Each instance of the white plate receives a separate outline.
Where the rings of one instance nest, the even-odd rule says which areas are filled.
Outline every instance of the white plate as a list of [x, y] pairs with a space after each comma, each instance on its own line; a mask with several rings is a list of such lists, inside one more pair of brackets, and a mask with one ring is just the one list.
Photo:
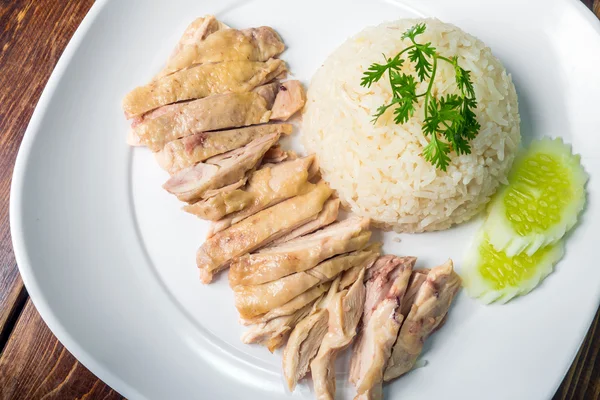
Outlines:
[[[582, 221], [568, 240], [567, 255], [555, 272], [534, 292], [505, 306], [482, 306], [461, 293], [444, 328], [425, 347], [426, 366], [387, 386], [388, 398], [542, 399], [551, 397], [571, 362], [600, 304], [600, 269], [594, 259], [600, 228], [598, 201], [600, 168], [598, 134], [600, 93], [600, 23], [577, 0], [496, 0], [483, 3], [477, 0], [331, 1], [224, 0], [120, 1], [97, 1], [76, 33], [50, 79], [26, 133], [15, 168], [11, 200], [11, 222], [15, 252], [26, 287], [44, 320], [68, 349], [92, 371], [127, 398], [275, 399], [285, 397], [279, 358], [262, 348], [242, 345], [231, 293], [223, 276], [207, 287], [199, 283], [194, 259], [207, 225], [179, 210], [180, 203], [159, 187], [168, 178], [145, 149], [131, 149], [125, 145], [127, 126], [120, 105], [124, 94], [156, 73], [188, 23], [195, 17], [211, 12], [233, 27], [269, 25], [279, 31], [289, 48], [283, 56], [296, 76], [306, 83], [327, 55], [348, 37], [367, 26], [402, 17], [433, 16], [456, 24], [485, 41], [513, 75], [519, 94], [524, 138], [544, 135], [561, 136], [573, 144], [591, 178], [588, 186], [589, 202]], [[478, 225], [474, 222], [446, 232], [404, 236], [398, 244], [385, 234], [385, 252], [418, 255], [420, 266], [432, 266], [451, 256], [460, 262], [463, 249]], [[338, 384], [345, 398], [352, 398], [352, 389], [341, 379]], [[293, 398], [311, 398], [307, 384], [294, 393]]]

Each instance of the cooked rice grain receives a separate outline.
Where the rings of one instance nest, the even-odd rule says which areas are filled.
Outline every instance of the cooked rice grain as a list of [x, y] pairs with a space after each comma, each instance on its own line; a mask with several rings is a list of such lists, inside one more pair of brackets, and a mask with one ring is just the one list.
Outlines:
[[[454, 26], [435, 19], [395, 21], [366, 29], [343, 44], [331, 54], [315, 75], [308, 91], [308, 99], [303, 118], [303, 142], [308, 151], [317, 154], [324, 178], [339, 195], [344, 204], [360, 215], [371, 217], [378, 226], [402, 232], [415, 232], [441, 230], [469, 219], [481, 210], [507, 175], [520, 142], [520, 122], [516, 92], [510, 76], [501, 63], [481, 41]], [[452, 161], [446, 172], [435, 168], [421, 156], [422, 149], [428, 142], [422, 134], [423, 109], [419, 108], [408, 122], [402, 125], [395, 125], [391, 108], [373, 125], [372, 116], [378, 107], [391, 99], [391, 88], [386, 78], [368, 88], [360, 86], [361, 76], [373, 62], [383, 62], [383, 54], [392, 58], [410, 42], [399, 39], [405, 30], [419, 22], [425, 22], [428, 30], [417, 39], [422, 43], [431, 41], [439, 53], [447, 57], [458, 55], [460, 66], [471, 71], [478, 103], [477, 118], [482, 128], [471, 144], [472, 153], [468, 155], [451, 154]], [[440, 61], [433, 88], [436, 96], [457, 92], [454, 70], [449, 64]], [[424, 92], [427, 82], [419, 83], [417, 92]], [[406, 63], [403, 71], [413, 73], [410, 63]]]

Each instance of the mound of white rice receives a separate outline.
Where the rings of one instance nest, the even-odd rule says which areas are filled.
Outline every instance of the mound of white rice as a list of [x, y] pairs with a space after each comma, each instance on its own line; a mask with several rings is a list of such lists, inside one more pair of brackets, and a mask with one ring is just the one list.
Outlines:
[[[516, 92], [510, 76], [501, 63], [484, 43], [455, 26], [432, 19], [406, 19], [368, 28], [347, 41], [331, 54], [312, 80], [303, 117], [303, 142], [308, 151], [317, 154], [324, 178], [338, 194], [344, 204], [357, 214], [370, 217], [377, 226], [403, 232], [416, 232], [446, 229], [452, 225], [468, 220], [481, 210], [507, 175], [520, 142], [520, 122]], [[394, 124], [392, 107], [373, 125], [372, 116], [379, 106], [390, 101], [392, 94], [387, 75], [369, 88], [360, 87], [361, 76], [373, 62], [384, 63], [383, 56], [393, 57], [409, 44], [409, 40], [401, 40], [401, 34], [416, 23], [426, 22], [427, 31], [416, 38], [419, 43], [431, 42], [440, 54], [447, 57], [458, 55], [461, 67], [471, 71], [478, 103], [477, 119], [481, 126], [478, 136], [471, 142], [472, 154], [458, 156], [453, 152], [446, 173], [438, 169], [422, 158], [421, 151], [428, 141], [422, 133], [423, 110], [419, 107], [410, 121], [402, 125]], [[440, 61], [433, 88], [435, 96], [457, 92], [454, 71], [450, 64]], [[415, 74], [411, 63], [407, 62], [403, 71]], [[418, 85], [417, 93], [425, 91], [426, 81]]]

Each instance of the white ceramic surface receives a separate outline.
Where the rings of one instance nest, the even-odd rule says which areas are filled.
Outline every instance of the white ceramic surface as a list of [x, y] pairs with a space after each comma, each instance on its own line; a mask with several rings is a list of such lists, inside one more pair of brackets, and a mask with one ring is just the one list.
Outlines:
[[[179, 210], [181, 204], [159, 187], [167, 178], [146, 149], [130, 149], [125, 143], [127, 128], [120, 106], [124, 93], [147, 81], [161, 66], [185, 27], [193, 18], [210, 12], [233, 27], [272, 26], [281, 34], [289, 48], [282, 57], [305, 84], [327, 55], [348, 37], [367, 26], [402, 17], [433, 16], [458, 25], [486, 42], [512, 73], [519, 95], [524, 137], [561, 136], [573, 144], [591, 178], [587, 188], [589, 201], [582, 222], [569, 238], [566, 257], [541, 286], [529, 295], [503, 306], [483, 306], [460, 293], [444, 328], [427, 343], [423, 357], [428, 364], [386, 387], [387, 398], [426, 399], [550, 399], [570, 364], [598, 307], [600, 296], [600, 269], [594, 259], [600, 228], [599, 212], [600, 127], [600, 22], [577, 0], [396, 0], [305, 0], [301, 1], [253, 0], [220, 0], [122, 1], [97, 1], [72, 39], [48, 83], [29, 126], [17, 160], [11, 196], [11, 223], [15, 252], [26, 287], [43, 318], [66, 347], [94, 373], [130, 399], [244, 399], [312, 398], [308, 384], [302, 385], [293, 396], [285, 392], [280, 372], [280, 355], [271, 355], [266, 349], [242, 344], [231, 292], [223, 275], [208, 287], [199, 284], [194, 253], [202, 241], [208, 225]], [[475, 221], [446, 232], [403, 236], [398, 244], [391, 234], [382, 235], [386, 252], [419, 256], [418, 266], [433, 266], [453, 256], [460, 271], [461, 254], [479, 222]], [[353, 398], [353, 390], [345, 381], [346, 364], [340, 363], [340, 398]]]

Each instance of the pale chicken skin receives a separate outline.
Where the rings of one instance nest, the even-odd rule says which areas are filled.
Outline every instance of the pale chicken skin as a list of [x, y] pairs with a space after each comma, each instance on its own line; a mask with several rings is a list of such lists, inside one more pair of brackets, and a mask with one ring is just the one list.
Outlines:
[[363, 250], [337, 256], [327, 260], [308, 270], [289, 275], [278, 280], [258, 285], [239, 285], [234, 287], [235, 304], [241, 317], [246, 319], [255, 317], [268, 312], [272, 309], [280, 306], [317, 285], [333, 279], [343, 272], [357, 266], [368, 265], [372, 264], [379, 255], [379, 245], [372, 245]]
[[[155, 152], [162, 150], [168, 143], [186, 137], [186, 147], [180, 146], [166, 149], [172, 152], [179, 149], [187, 150], [186, 157], [190, 155], [197, 145], [204, 145], [206, 138], [216, 134], [207, 132], [264, 123], [269, 121], [270, 109], [265, 98], [255, 92], [246, 93], [231, 93], [216, 95], [192, 101], [164, 106], [138, 119], [132, 126], [133, 135], [138, 137], [139, 143], [146, 146]], [[204, 160], [195, 158], [196, 162]], [[189, 163], [185, 166], [194, 165]]]
[[288, 124], [270, 124], [223, 131], [207, 132], [203, 132], [167, 143], [162, 150], [155, 153], [155, 157], [159, 165], [171, 174], [206, 160], [214, 156], [231, 151], [243, 146], [260, 137], [275, 133], [282, 135], [289, 135], [292, 131], [292, 126]]
[[299, 159], [269, 166], [263, 166], [252, 174], [249, 179], [246, 187], [233, 191], [184, 207], [185, 211], [203, 218], [217, 222], [212, 225], [218, 225], [219, 229], [212, 228], [210, 236], [225, 229], [249, 216], [297, 195], [305, 194], [315, 186], [308, 181], [316, 172], [314, 155]]
[[332, 225], [310, 235], [298, 238], [278, 246], [268, 247], [256, 253], [246, 255], [235, 260], [231, 265], [229, 273], [229, 280], [230, 286], [243, 285], [254, 285], [273, 281], [291, 274], [304, 271], [312, 268], [321, 262], [336, 255], [358, 250], [367, 245], [372, 233], [368, 231], [369, 220], [365, 218], [354, 217]]
[[[200, 270], [201, 280], [205, 283], [209, 283], [212, 279], [214, 273], [228, 266], [232, 259], [253, 251], [266, 245], [278, 237], [317, 217], [322, 209], [325, 202], [330, 196], [333, 191], [322, 181], [311, 191], [301, 196], [297, 196], [253, 215], [206, 240], [197, 253], [196, 261]], [[241, 315], [245, 318], [255, 317], [258, 313], [253, 315]], [[290, 300], [293, 296], [276, 306], [281, 305]], [[258, 314], [267, 313], [268, 309]]]
[[383, 375], [393, 346], [403, 320], [400, 310], [404, 297], [408, 287], [413, 267], [416, 261], [414, 257], [399, 257], [388, 255], [379, 258], [369, 273], [370, 277], [366, 283], [366, 293], [362, 323], [363, 327], [361, 333], [353, 351], [351, 363], [350, 380], [357, 388], [357, 399], [367, 399], [378, 400], [382, 399], [382, 391]]
[[336, 391], [335, 368], [335, 361], [338, 353], [351, 344], [356, 334], [358, 324], [362, 315], [366, 293], [365, 286], [363, 282], [365, 270], [363, 267], [351, 287], [336, 294], [328, 306], [328, 331], [323, 339], [316, 357], [312, 360], [310, 367], [315, 393], [317, 400], [334, 400]]
[[250, 325], [261, 324], [281, 316], [289, 315], [309, 304], [311, 304], [329, 289], [331, 282], [325, 282], [324, 284], [318, 285], [295, 297], [293, 299], [281, 306], [273, 309], [266, 313], [257, 317], [249, 319], [240, 318], [240, 323], [243, 325]]
[[384, 380], [388, 381], [398, 377], [411, 370], [422, 350], [424, 342], [437, 328], [444, 319], [454, 298], [461, 286], [461, 278], [454, 272], [452, 261], [448, 260], [445, 264], [431, 269], [418, 291], [409, 313], [406, 317], [394, 346], [384, 374]]
[[316, 219], [308, 222], [273, 241], [271, 245], [278, 245], [311, 233], [336, 221], [339, 211], [339, 207], [342, 202], [338, 199], [330, 199], [324, 206], [322, 211], [319, 214]]
[[285, 76], [287, 70], [284, 62], [277, 59], [271, 59], [265, 62], [243, 61], [231, 61], [214, 64], [203, 64], [179, 71], [151, 82], [147, 85], [138, 87], [126, 95], [123, 101], [123, 108], [127, 118], [132, 118], [143, 114], [162, 106], [183, 101], [203, 98], [212, 95], [231, 92], [238, 93], [248, 92], [257, 87], [265, 84], [274, 79]]
[[[172, 52], [167, 62], [167, 65], [164, 70], [156, 76], [159, 77], [169, 74], [166, 71], [171, 63], [175, 60], [191, 59], [193, 57], [188, 57], [187, 54], [196, 54], [196, 47], [210, 35], [222, 29], [229, 29], [226, 25], [217, 20], [213, 15], [206, 15], [196, 19], [187, 27], [174, 50]], [[187, 65], [191, 65], [190, 61]]]
[[211, 158], [203, 162], [182, 170], [173, 175], [163, 186], [165, 190], [177, 196], [179, 200], [187, 202], [195, 202], [204, 197], [207, 191], [221, 188], [235, 183], [244, 178], [248, 172], [256, 167], [267, 150], [276, 143], [280, 135], [276, 133], [257, 138], [243, 147]]
[[[153, 151], [160, 151], [164, 147], [169, 154], [179, 150], [174, 155], [181, 155], [183, 160], [191, 159], [191, 163], [178, 167], [181, 168], [203, 160], [202, 153], [198, 153], [196, 157], [191, 157], [195, 154], [193, 146], [200, 145], [201, 151], [208, 147], [204, 145], [205, 137], [212, 131], [246, 126], [268, 122], [272, 115], [271, 110], [276, 102], [281, 104], [280, 98], [288, 96], [285, 92], [279, 90], [284, 86], [278, 82], [273, 82], [258, 87], [247, 93], [229, 93], [163, 106], [135, 118], [132, 123], [128, 141], [129, 145], [140, 146], [145, 145]], [[182, 145], [170, 149], [169, 144], [185, 140], [185, 154], [182, 155]], [[304, 101], [300, 101], [297, 105], [290, 105], [289, 109], [297, 111], [303, 107]], [[279, 157], [287, 157], [288, 153], [280, 150]], [[301, 85], [297, 83], [297, 90], [303, 91]], [[298, 81], [287, 81], [287, 85]]]
[[208, 63], [216, 63], [226, 61], [265, 61], [282, 53], [285, 47], [279, 35], [270, 27], [260, 27], [240, 30], [234, 29], [218, 30], [193, 44], [184, 47], [170, 58], [166, 66], [156, 78], [160, 78], [194, 65]]

